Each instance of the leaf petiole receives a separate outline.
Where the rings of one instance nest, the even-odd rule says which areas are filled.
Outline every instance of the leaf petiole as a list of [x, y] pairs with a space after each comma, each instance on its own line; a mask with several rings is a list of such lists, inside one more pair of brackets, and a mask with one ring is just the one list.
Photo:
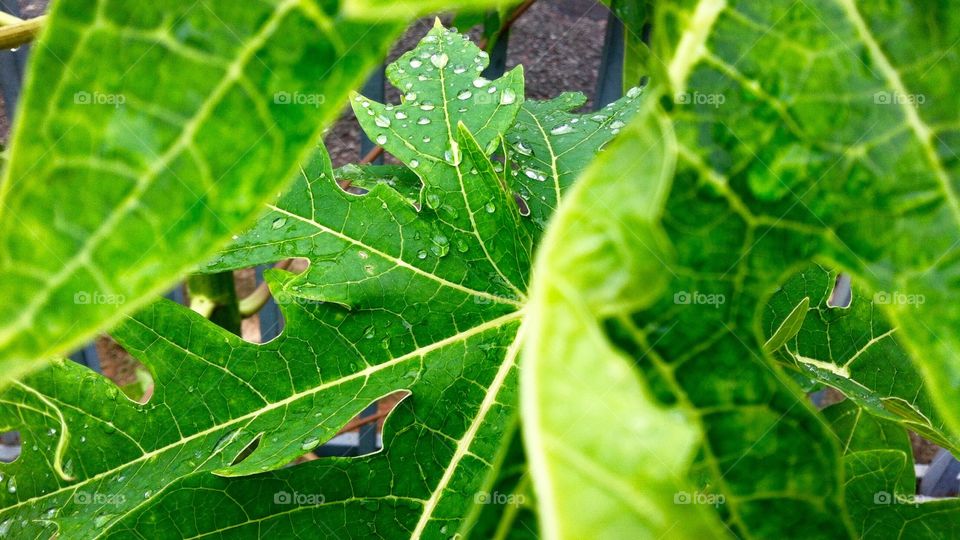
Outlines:
[[33, 40], [42, 28], [46, 20], [46, 16], [42, 16], [31, 19], [24, 20], [5, 14], [0, 17], [0, 49], [14, 49]]

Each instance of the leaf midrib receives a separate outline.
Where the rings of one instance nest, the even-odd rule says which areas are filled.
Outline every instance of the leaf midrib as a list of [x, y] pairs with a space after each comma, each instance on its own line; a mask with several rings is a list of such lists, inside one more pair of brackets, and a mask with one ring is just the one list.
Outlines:
[[497, 295], [463, 286], [421, 269], [408, 263], [398, 256], [394, 256], [362, 242], [311, 219], [299, 215], [274, 205], [268, 205], [269, 208], [277, 212], [315, 227], [322, 232], [329, 234], [353, 244], [392, 262], [398, 266], [404, 268], [438, 283], [446, 287], [454, 289], [469, 295], [485, 298], [495, 303], [514, 305], [518, 308], [522, 307], [523, 303], [507, 297]]
[[[292, 395], [288, 397], [240, 416], [179, 439], [165, 446], [146, 453], [117, 467], [102, 472], [78, 482], [41, 495], [20, 501], [16, 504], [0, 509], [0, 514], [55, 495], [73, 490], [121, 471], [130, 466], [166, 452], [193, 440], [215, 433], [245, 420], [253, 420], [266, 413], [327, 389], [358, 378], [364, 378], [385, 369], [418, 357], [493, 329], [499, 328], [524, 317], [524, 310], [519, 309], [487, 322], [415, 350], [383, 363], [372, 366], [346, 376]], [[166, 486], [149, 497], [152, 498], [162, 492]], [[169, 342], [166, 337], [157, 335], [160, 339]], [[130, 513], [119, 514], [118, 519]]]

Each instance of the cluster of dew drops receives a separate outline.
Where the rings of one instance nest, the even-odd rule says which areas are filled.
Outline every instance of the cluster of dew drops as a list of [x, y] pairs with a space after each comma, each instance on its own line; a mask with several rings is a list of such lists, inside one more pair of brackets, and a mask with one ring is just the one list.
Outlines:
[[[396, 123], [403, 129], [415, 126], [429, 126], [432, 122], [430, 115], [437, 107], [436, 103], [417, 95], [413, 78], [424, 83], [437, 73], [452, 71], [456, 77], [450, 80], [471, 79], [450, 103], [465, 102], [456, 111], [462, 114], [468, 112], [467, 101], [484, 91], [489, 97], [486, 103], [496, 103], [502, 106], [515, 103], [519, 97], [512, 88], [499, 89], [495, 82], [479, 76], [489, 61], [487, 53], [481, 50], [474, 57], [472, 66], [454, 65], [451, 70], [447, 70], [451, 60], [447, 53], [436, 51], [411, 51], [389, 67], [395, 80], [402, 81], [402, 108], [387, 104], [379, 114], [371, 108], [371, 102], [360, 95], [355, 98], [377, 127], [386, 130]], [[511, 170], [510, 174], [516, 177], [521, 173], [531, 180], [545, 182], [548, 177], [545, 173], [529, 165], [534, 157], [533, 145], [523, 140], [527, 126], [519, 122], [510, 135], [509, 157], [524, 163], [519, 170]], [[625, 126], [624, 115], [629, 108], [616, 103], [612, 103], [586, 118], [595, 125], [584, 130], [609, 130], [610, 135], [616, 135]], [[581, 117], [558, 109], [545, 117], [551, 136], [560, 137], [578, 133], [582, 125]], [[443, 38], [431, 33], [422, 40], [429, 43], [444, 39], [448, 50], [453, 50], [458, 38], [464, 50], [473, 47], [468, 38], [448, 31]], [[442, 232], [431, 235], [433, 241], [429, 252], [441, 258], [449, 252], [450, 241]], [[456, 141], [449, 140], [444, 155], [444, 161], [456, 167], [463, 157]], [[516, 200], [522, 214], [528, 215], [531, 195], [523, 185]], [[434, 193], [425, 193], [424, 202], [430, 209], [456, 212], [440, 204], [440, 196]], [[641, 95], [641, 88], [631, 88], [624, 97], [628, 104]], [[373, 138], [381, 147], [390, 141], [387, 133], [379, 133]], [[467, 250], [467, 244], [461, 240], [454, 243], [462, 253]], [[407, 164], [412, 170], [420, 166], [419, 160], [412, 159]], [[496, 211], [495, 203], [490, 202], [484, 208], [490, 214]], [[428, 258], [428, 250], [419, 250], [417, 256], [420, 260]], [[497, 173], [503, 173], [503, 164], [495, 160], [494, 167]], [[432, 143], [430, 134], [422, 134], [421, 139], [424, 144]], [[421, 114], [412, 115], [411, 107], [418, 109]], [[372, 274], [373, 266], [366, 265], [367, 274]], [[546, 200], [546, 195], [540, 195], [541, 200]]]
[[[360, 95], [355, 98], [370, 116], [374, 116], [374, 125], [386, 130], [398, 121], [401, 128], [409, 128], [412, 124], [416, 126], [430, 126], [433, 122], [429, 115], [439, 106], [429, 99], [423, 99], [417, 94], [412, 77], [416, 76], [417, 81], [423, 82], [430, 81], [433, 73], [445, 72], [451, 60], [447, 53], [423, 51], [416, 54], [412, 51], [390, 66], [387, 71], [406, 81], [401, 86], [403, 110], [389, 104], [384, 106], [385, 114], [378, 114], [370, 108], [371, 103]], [[455, 93], [455, 102], [463, 102], [456, 110], [462, 114], [468, 112], [468, 101], [476, 97], [474, 101], [507, 105], [515, 103], [518, 98], [516, 91], [510, 88], [500, 89], [487, 78], [472, 75], [481, 73], [489, 62], [487, 52], [481, 51], [474, 57], [472, 66], [454, 65], [452, 71], [456, 79], [472, 79]], [[454, 166], [459, 165], [462, 155], [456, 141], [450, 140], [444, 153], [444, 160]], [[456, 45], [456, 39], [460, 40], [463, 51], [473, 47], [468, 38], [448, 31], [443, 39], [450, 50]], [[390, 137], [385, 133], [378, 133], [373, 140], [381, 146], [386, 145]], [[431, 33], [422, 40], [427, 43], [437, 42], [441, 38]], [[408, 164], [412, 170], [420, 166], [420, 160], [411, 159]], [[414, 118], [410, 117], [410, 107], [416, 107], [421, 113]], [[433, 138], [428, 134], [421, 137], [423, 144], [430, 144]], [[478, 99], [484, 93], [489, 97], [485, 99]], [[462, 76], [467, 73], [471, 74], [466, 77]]]

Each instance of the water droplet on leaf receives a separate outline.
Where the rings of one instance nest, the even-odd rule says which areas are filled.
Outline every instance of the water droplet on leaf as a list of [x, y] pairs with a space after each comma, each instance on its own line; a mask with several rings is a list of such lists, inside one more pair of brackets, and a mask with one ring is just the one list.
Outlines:
[[449, 60], [448, 56], [444, 53], [438, 54], [440, 55], [435, 54], [430, 57], [430, 60], [433, 65], [439, 69], [443, 69], [447, 64]]

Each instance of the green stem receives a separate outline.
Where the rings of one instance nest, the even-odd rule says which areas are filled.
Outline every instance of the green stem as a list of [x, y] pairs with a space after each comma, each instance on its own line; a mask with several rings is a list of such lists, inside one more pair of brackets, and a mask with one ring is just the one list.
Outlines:
[[0, 25], [0, 49], [14, 49], [33, 40], [39, 32], [46, 20], [46, 16], [41, 16], [36, 18], [25, 20], [18, 19], [14, 22], [8, 18], [4, 20], [2, 25]]
[[271, 297], [271, 294], [266, 282], [263, 282], [249, 295], [239, 301], [239, 312], [242, 317], [249, 317], [259, 312]]
[[190, 307], [216, 324], [235, 334], [240, 335], [241, 317], [235, 289], [234, 277], [231, 271], [211, 274], [195, 274], [188, 277], [187, 282], [187, 287], [191, 300]]

